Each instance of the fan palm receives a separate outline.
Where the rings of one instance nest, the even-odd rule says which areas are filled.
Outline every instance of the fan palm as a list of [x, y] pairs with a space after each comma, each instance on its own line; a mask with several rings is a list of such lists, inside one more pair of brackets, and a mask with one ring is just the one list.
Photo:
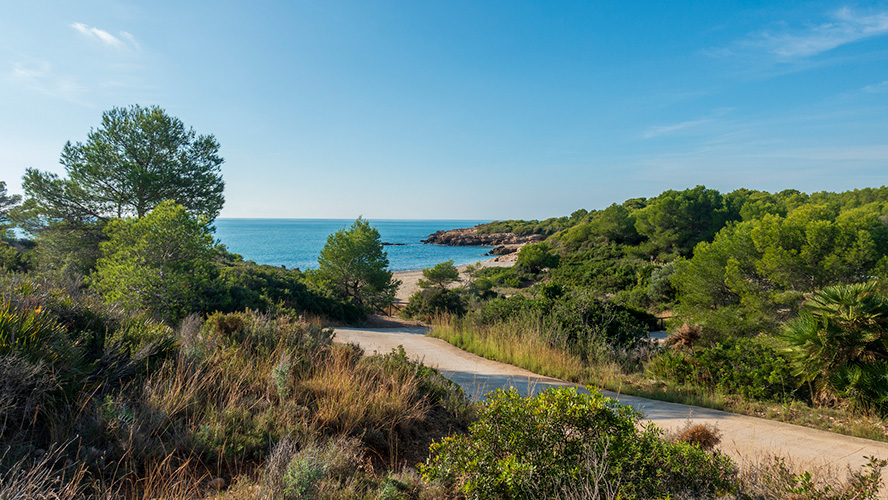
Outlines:
[[787, 325], [781, 336], [787, 345], [787, 351], [793, 363], [794, 373], [804, 382], [812, 384], [815, 399], [822, 402], [843, 398], [858, 406], [885, 409], [888, 401], [888, 299], [877, 291], [876, 282], [834, 285], [817, 292], [805, 305], [800, 317]]

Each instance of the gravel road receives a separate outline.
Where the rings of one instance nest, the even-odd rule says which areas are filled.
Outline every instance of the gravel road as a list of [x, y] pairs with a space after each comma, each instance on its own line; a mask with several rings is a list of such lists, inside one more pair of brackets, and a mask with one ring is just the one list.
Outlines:
[[[688, 421], [716, 425], [723, 435], [720, 449], [739, 461], [753, 461], [769, 454], [789, 457], [792, 464], [811, 469], [826, 467], [844, 470], [848, 467], [859, 467], [867, 462], [866, 456], [888, 457], [888, 444], [784, 423], [693, 406], [665, 402], [601, 391], [605, 395], [636, 408], [649, 420], [668, 430], [680, 427]], [[336, 328], [335, 342], [359, 344], [368, 354], [375, 351], [386, 353], [402, 345], [410, 358], [439, 369], [447, 377], [457, 382], [474, 401], [481, 399], [492, 389], [514, 387], [523, 395], [532, 395], [549, 387], [576, 385], [559, 380], [541, 376], [514, 366], [482, 358], [461, 350], [442, 340], [425, 336], [426, 328], [368, 329]]]

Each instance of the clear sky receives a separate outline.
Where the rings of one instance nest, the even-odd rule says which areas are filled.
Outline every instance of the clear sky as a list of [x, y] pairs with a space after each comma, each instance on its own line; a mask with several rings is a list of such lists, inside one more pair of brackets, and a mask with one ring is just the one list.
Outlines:
[[437, 218], [546, 218], [700, 184], [726, 192], [741, 187], [768, 190], [836, 191], [888, 184], [888, 2], [817, 2], [433, 1], [206, 1], [29, 0], [4, 2], [0, 25], [0, 178], [16, 193], [26, 167], [64, 173], [57, 159], [66, 140], [82, 141], [104, 111], [115, 106], [159, 105], [201, 134], [214, 134], [220, 143], [226, 187], [224, 217]]

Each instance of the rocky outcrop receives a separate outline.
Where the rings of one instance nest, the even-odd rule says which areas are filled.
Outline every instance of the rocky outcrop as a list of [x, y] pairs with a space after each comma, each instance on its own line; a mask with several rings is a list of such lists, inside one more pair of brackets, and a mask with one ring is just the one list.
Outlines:
[[486, 255], [496, 256], [501, 255], [507, 255], [518, 251], [522, 245], [502, 245], [494, 248], [489, 251]]
[[425, 243], [452, 246], [490, 246], [519, 245], [529, 243], [542, 241], [546, 239], [546, 235], [517, 235], [513, 233], [479, 233], [477, 227], [466, 228], [443, 231], [438, 231], [421, 242]]

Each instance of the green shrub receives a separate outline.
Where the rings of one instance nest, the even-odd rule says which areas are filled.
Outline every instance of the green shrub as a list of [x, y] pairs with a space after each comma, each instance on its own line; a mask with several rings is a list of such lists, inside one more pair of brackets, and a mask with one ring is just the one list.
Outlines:
[[170, 342], [173, 338], [173, 330], [165, 324], [146, 315], [136, 315], [125, 318], [119, 328], [106, 338], [106, 347], [118, 346], [131, 354], [136, 352], [150, 344]]
[[468, 434], [448, 437], [432, 446], [433, 455], [420, 469], [425, 479], [454, 485], [472, 499], [502, 498], [519, 499], [555, 497], [568, 485], [594, 484], [602, 489], [619, 490], [619, 499], [659, 498], [675, 494], [711, 494], [728, 488], [734, 476], [734, 467], [729, 459], [717, 453], [712, 456], [696, 446], [665, 441], [657, 427], [640, 425], [641, 415], [630, 407], [622, 406], [598, 393], [581, 394], [574, 388], [555, 388], [531, 398], [521, 398], [515, 390], [492, 392], [479, 409], [479, 419], [471, 425]]
[[287, 500], [308, 499], [317, 497], [331, 498], [330, 493], [336, 494], [336, 484], [346, 482], [355, 475], [362, 457], [360, 442], [353, 438], [340, 438], [329, 439], [323, 443], [312, 441], [305, 443], [298, 443], [286, 437], [277, 443], [266, 461], [262, 478], [263, 486], [268, 498]]
[[518, 274], [518, 270], [514, 266], [510, 267], [489, 267], [483, 268], [475, 273], [476, 283], [477, 287], [486, 288], [488, 284], [495, 287], [518, 288], [522, 286], [522, 281]]
[[466, 303], [465, 299], [459, 292], [455, 290], [436, 288], [428, 288], [418, 291], [411, 296], [407, 305], [403, 311], [403, 315], [409, 318], [430, 318], [444, 314], [451, 315], [462, 316], [466, 311]]
[[647, 335], [651, 327], [638, 319], [640, 312], [599, 299], [587, 291], [574, 291], [563, 296], [548, 305], [544, 302], [540, 304], [543, 310], [549, 309], [548, 319], [555, 345], [583, 356], [588, 356], [593, 345], [603, 342], [611, 345], [623, 347], [632, 347]]
[[648, 365], [648, 372], [655, 377], [683, 384], [691, 384], [714, 388], [726, 393], [738, 394], [748, 398], [763, 400], [783, 400], [792, 395], [798, 396], [797, 392], [799, 379], [792, 374], [789, 360], [767, 340], [761, 337], [733, 339], [723, 344], [719, 343], [712, 347], [699, 349], [690, 353], [667, 349], [655, 357]]
[[558, 265], [560, 258], [558, 254], [554, 254], [549, 244], [545, 242], [528, 244], [522, 247], [518, 254], [518, 258], [515, 267], [535, 274], [547, 268], [554, 268]]
[[67, 332], [48, 314], [39, 306], [35, 309], [18, 308], [5, 300], [0, 303], [0, 355], [19, 353], [33, 361], [43, 360], [49, 362], [55, 362], [71, 357], [73, 353], [73, 345], [67, 336]]
[[294, 364], [310, 359], [321, 349], [329, 345], [333, 335], [333, 329], [324, 329], [312, 324], [306, 324], [295, 320], [289, 316], [276, 316], [249, 311], [238, 313], [215, 313], [210, 315], [200, 329], [205, 347], [210, 348], [217, 346], [235, 346], [262, 357], [269, 356], [281, 345], [298, 350], [301, 355], [299, 360], [294, 360]]
[[363, 311], [352, 303], [336, 298], [332, 292], [309, 287], [304, 274], [297, 269], [288, 269], [267, 265], [258, 265], [251, 261], [243, 261], [238, 255], [229, 253], [223, 249], [217, 247], [218, 255], [215, 264], [218, 275], [211, 287], [205, 292], [205, 300], [210, 311], [234, 312], [249, 309], [264, 312], [271, 312], [283, 308], [291, 309], [299, 313], [309, 313], [349, 322], [357, 322], [365, 317]]
[[258, 460], [267, 451], [270, 439], [273, 434], [274, 424], [272, 412], [254, 413], [247, 408], [236, 406], [220, 411], [211, 410], [195, 433], [195, 439], [200, 449], [215, 459], [235, 461], [244, 460]]

